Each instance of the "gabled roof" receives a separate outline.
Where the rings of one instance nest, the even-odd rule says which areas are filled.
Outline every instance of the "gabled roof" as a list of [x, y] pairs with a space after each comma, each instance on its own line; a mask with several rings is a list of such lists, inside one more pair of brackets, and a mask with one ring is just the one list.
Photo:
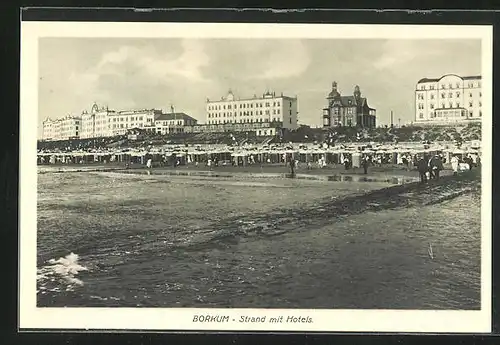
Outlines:
[[335, 98], [334, 101], [339, 100], [342, 106], [363, 106], [367, 103], [366, 98], [363, 97], [359, 98], [359, 102], [357, 102], [355, 97], [353, 96], [342, 96]]
[[155, 117], [155, 121], [170, 120], [177, 120], [175, 119], [182, 120], [192, 120], [196, 121], [197, 120], [187, 114], [180, 112], [182, 113], [166, 113], [168, 114], [163, 113]]

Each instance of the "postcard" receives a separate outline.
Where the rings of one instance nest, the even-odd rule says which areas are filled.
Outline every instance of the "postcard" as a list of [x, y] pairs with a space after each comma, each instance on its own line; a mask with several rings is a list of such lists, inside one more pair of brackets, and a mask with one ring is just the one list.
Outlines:
[[79, 329], [186, 331], [411, 332], [491, 332], [492, 26], [200, 23], [50, 22], [24, 21], [21, 25], [20, 182], [20, 329]]

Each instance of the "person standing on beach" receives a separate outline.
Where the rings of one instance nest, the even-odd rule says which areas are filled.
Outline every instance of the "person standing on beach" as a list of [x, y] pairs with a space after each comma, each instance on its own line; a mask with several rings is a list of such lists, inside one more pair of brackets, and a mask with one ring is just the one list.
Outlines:
[[296, 162], [292, 155], [290, 155], [289, 158], [290, 169], [292, 177], [295, 175], [295, 166]]
[[146, 165], [148, 169], [151, 169], [152, 165], [152, 160], [150, 157], [147, 161]]
[[465, 162], [469, 164], [469, 170], [472, 170], [473, 165], [474, 161], [470, 154], [469, 154], [466, 159]]
[[350, 161], [348, 157], [345, 157], [343, 163], [346, 171], [347, 170], [349, 169]]
[[364, 174], [367, 174], [368, 172], [369, 160], [368, 156], [366, 156], [364, 157], [363, 158], [361, 163], [364, 171]]
[[434, 179], [438, 179], [440, 171], [443, 169], [443, 164], [440, 157], [437, 155], [435, 155], [429, 162], [430, 171], [431, 173], [431, 177]]
[[428, 160], [426, 156], [423, 156], [417, 163], [417, 167], [419, 172], [420, 178], [421, 183], [426, 183], [427, 181], [427, 175], [426, 175], [429, 169], [428, 168]]
[[451, 164], [454, 176], [455, 175], [457, 175], [459, 166], [459, 160], [457, 156], [455, 154], [451, 159]]

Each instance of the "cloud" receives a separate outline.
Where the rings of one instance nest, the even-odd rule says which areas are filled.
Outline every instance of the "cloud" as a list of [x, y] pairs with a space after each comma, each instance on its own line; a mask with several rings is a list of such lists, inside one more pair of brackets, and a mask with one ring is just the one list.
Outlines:
[[[311, 62], [311, 58], [307, 49], [301, 41], [291, 41], [281, 41], [273, 50], [268, 52], [268, 54], [265, 65], [262, 70], [255, 74], [255, 79], [289, 78], [299, 76], [300, 76], [307, 70]], [[263, 52], [264, 55], [267, 52]]]
[[423, 45], [421, 40], [392, 40], [384, 42], [381, 46], [381, 54], [373, 62], [373, 67], [380, 70], [382, 69], [386, 69], [411, 63], [416, 58], [421, 58], [423, 48], [425, 51], [425, 58], [430, 59], [443, 53], [443, 49], [440, 45], [440, 41], [438, 40], [431, 42], [427, 41]]
[[201, 69], [210, 63], [209, 56], [205, 53], [202, 41], [184, 40], [181, 43], [182, 52], [178, 56], [174, 56], [168, 49], [162, 50], [158, 50], [153, 46], [145, 47], [141, 49], [133, 46], [125, 46], [121, 47], [117, 50], [104, 54], [94, 73], [123, 73], [123, 71], [129, 71], [152, 79], [152, 82], [163, 78], [178, 77], [187, 79], [198, 82], [207, 81], [203, 74]]

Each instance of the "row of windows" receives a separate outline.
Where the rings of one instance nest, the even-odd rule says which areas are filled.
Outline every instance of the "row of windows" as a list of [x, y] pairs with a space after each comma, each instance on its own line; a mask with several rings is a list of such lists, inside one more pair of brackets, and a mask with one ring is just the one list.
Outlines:
[[[425, 109], [425, 108], [424, 104], [420, 103], [418, 105], [418, 109]], [[456, 108], [462, 107], [461, 106], [460, 102], [456, 102], [455, 105]], [[434, 109], [435, 105], [432, 103], [429, 105], [430, 109]], [[441, 103], [441, 108], [446, 108], [445, 103]], [[452, 108], [453, 103], [451, 102], [448, 103], [450, 109], [451, 108]], [[473, 107], [473, 102], [469, 102], [469, 107]], [[482, 105], [482, 103], [480, 100], [478, 103], [479, 107], [483, 106]]]
[[[112, 122], [128, 122], [129, 120], [129, 118], [127, 117], [125, 118], [113, 118], [112, 121], [113, 120]], [[141, 116], [139, 117], [131, 117], [130, 120], [131, 122], [136, 121], [143, 121], [143, 117]], [[111, 120], [110, 118], [109, 121], [110, 123], [111, 121]], [[148, 120], [150, 120], [149, 118]]]
[[[436, 113], [433, 112], [429, 113], [429, 118], [444, 117], [445, 117], [444, 114], [440, 113]], [[475, 114], [473, 111], [469, 111], [469, 117], [474, 117], [474, 113]], [[424, 118], [424, 114], [423, 113], [419, 113], [419, 118], [422, 119]], [[477, 115], [480, 117], [482, 117], [482, 111], [479, 111]], [[463, 112], [462, 111], [461, 116], [465, 116], [465, 112]]]
[[[270, 102], [266, 102], [264, 103], [245, 103], [239, 104], [239, 109], [248, 108], [254, 108], [254, 104], [255, 104], [255, 108], [262, 108], [265, 104], [265, 107], [270, 107], [271, 103]], [[230, 105], [221, 105], [210, 105], [208, 106], [208, 110], [215, 110], [238, 109], [238, 104], [233, 104], [235, 105], [228, 104]], [[272, 106], [279, 106], [282, 104], [278, 101], [274, 103], [273, 101]], [[290, 107], [292, 106], [292, 102], [290, 102]]]
[[[241, 121], [231, 120], [233, 119], [227, 120], [210, 120], [209, 119], [208, 124], [217, 124], [236, 123], [266, 123], [270, 122], [269, 119], [265, 119], [259, 118], [260, 119], [255, 119], [255, 121], [252, 119], [242, 119]], [[278, 122], [281, 120], [277, 118], [272, 118], [271, 122]], [[290, 118], [290, 122], [291, 124], [291, 120]]]
[[[354, 114], [355, 112], [355, 108], [346, 108], [346, 113], [349, 114]], [[334, 115], [338, 115], [340, 112], [340, 108], [336, 107], [333, 108], [333, 113]]]
[[[442, 89], [446, 89], [446, 88], [450, 89], [457, 88], [462, 88], [462, 87], [461, 83], [457, 82], [456, 84], [450, 83], [446, 85], [441, 83], [440, 88]], [[435, 89], [435, 85], [420, 85], [418, 89], [421, 90], [433, 90]], [[481, 82], [479, 81], [475, 83], [473, 82], [468, 82], [467, 85], [468, 88], [481, 87]]]
[[[208, 118], [212, 118], [231, 117], [235, 117], [237, 116], [237, 112], [232, 113], [228, 112], [229, 113], [223, 112], [225, 113], [210, 113], [208, 114]], [[240, 116], [252, 116], [254, 115], [254, 111], [246, 111], [242, 112], [238, 112]], [[263, 111], [255, 111], [255, 115], [267, 115], [271, 115], [271, 114], [270, 110], [265, 110], [263, 114]], [[273, 109], [272, 115], [278, 115], [280, 114], [280, 109]], [[290, 113], [291, 115], [291, 111], [290, 109]]]
[[[419, 94], [417, 95], [418, 100], [422, 100], [424, 99], [424, 95], [423, 94]], [[446, 94], [444, 92], [440, 94], [442, 99], [446, 98]], [[453, 98], [453, 93], [451, 92], [448, 93], [448, 98]], [[456, 98], [458, 98], [462, 95], [461, 94], [460, 92], [456, 92]], [[430, 99], [434, 99], [435, 94], [430, 94]], [[469, 93], [469, 98], [473, 97], [473, 93]], [[480, 91], [479, 96], [480, 97], [482, 97], [482, 93]]]

